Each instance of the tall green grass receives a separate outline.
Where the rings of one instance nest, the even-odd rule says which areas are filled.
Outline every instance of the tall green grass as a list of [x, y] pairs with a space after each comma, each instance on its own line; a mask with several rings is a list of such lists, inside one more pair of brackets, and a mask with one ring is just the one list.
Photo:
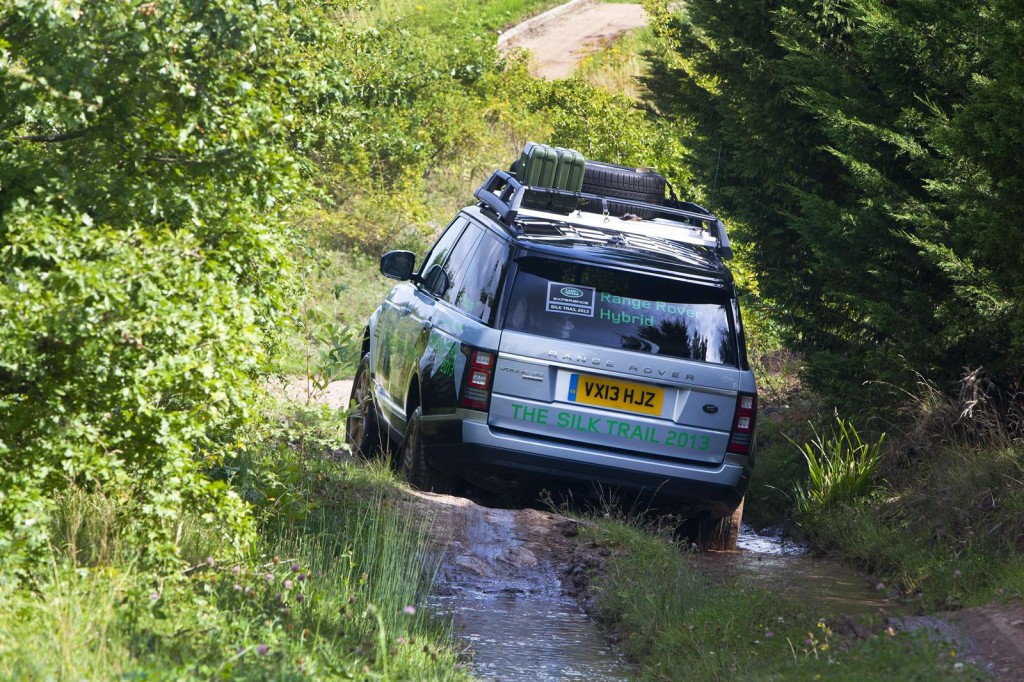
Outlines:
[[803, 604], [791, 603], [779, 595], [756, 587], [741, 576], [733, 579], [710, 578], [687, 551], [678, 547], [669, 536], [643, 528], [598, 520], [581, 531], [585, 538], [605, 545], [611, 550], [599, 571], [594, 573], [597, 617], [618, 635], [624, 652], [638, 667], [637, 680], [818, 680], [982, 679], [982, 672], [960, 663], [954, 647], [927, 638], [887, 631], [880, 623], [867, 623], [865, 628], [875, 636], [861, 638], [833, 630], [832, 623]]
[[284, 438], [277, 444], [268, 443], [263, 454], [225, 461], [230, 474], [248, 482], [237, 489], [246, 496], [263, 487], [262, 495], [252, 495], [258, 507], [259, 541], [239, 554], [218, 537], [216, 520], [186, 517], [179, 520], [182, 569], [173, 574], [149, 572], [133, 560], [135, 549], [122, 543], [119, 528], [131, 514], [131, 500], [109, 499], [97, 491], [76, 490], [61, 501], [56, 530], [62, 544], [52, 548], [51, 570], [28, 589], [10, 589], [0, 596], [0, 679], [339, 679], [354, 678], [464, 680], [448, 626], [433, 621], [420, 608], [434, 572], [427, 532], [431, 520], [400, 497], [391, 474], [383, 467], [355, 467], [334, 458], [319, 444]]
[[805, 512], [842, 503], [852, 502], [869, 494], [875, 487], [875, 476], [882, 462], [882, 449], [885, 439], [884, 432], [875, 442], [864, 442], [852, 423], [837, 416], [833, 431], [827, 436], [816, 431], [813, 441], [799, 446], [807, 465], [809, 481], [797, 490], [797, 510]]
[[876, 495], [803, 507], [798, 517], [801, 527], [818, 547], [832, 552], [896, 588], [924, 610], [954, 608], [984, 603], [994, 598], [1024, 596], [1024, 440], [1015, 424], [975, 384], [977, 373], [965, 375], [960, 395], [951, 396], [922, 381], [918, 394], [904, 396], [904, 409], [889, 431], [896, 434], [884, 452], [876, 477], [881, 486]]

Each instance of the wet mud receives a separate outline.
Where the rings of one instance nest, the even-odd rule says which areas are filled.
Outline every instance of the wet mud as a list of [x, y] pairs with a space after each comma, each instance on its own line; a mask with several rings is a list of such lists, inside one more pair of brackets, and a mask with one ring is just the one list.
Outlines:
[[456, 634], [467, 647], [467, 656], [475, 677], [484, 680], [582, 680], [609, 681], [630, 679], [629, 667], [562, 584], [568, 554], [572, 551], [575, 522], [556, 515], [534, 510], [491, 509], [466, 501], [459, 505], [464, 519], [450, 526], [451, 540], [444, 552], [428, 606], [437, 615], [451, 619]]
[[[473, 673], [479, 680], [524, 681], [584, 680], [607, 681], [632, 679], [634, 670], [595, 622], [586, 613], [590, 569], [600, 566], [602, 547], [578, 542], [579, 522], [552, 513], [530, 509], [492, 509], [463, 498], [413, 492], [433, 520], [438, 566], [427, 608], [451, 624]], [[845, 636], [869, 638], [889, 629], [925, 632], [934, 639], [949, 642], [968, 660], [988, 671], [997, 680], [1024, 681], [1024, 606], [1012, 604], [966, 609], [956, 613], [918, 616], [892, 590], [836, 562], [811, 555], [807, 547], [778, 532], [759, 532], [744, 526], [737, 552], [693, 554], [694, 567], [725, 580], [739, 577], [800, 603]]]
[[853, 617], [875, 616], [881, 619], [905, 615], [910, 611], [899, 596], [881, 584], [837, 562], [812, 555], [805, 544], [791, 539], [778, 529], [759, 531], [743, 525], [736, 552], [719, 553], [709, 552], [699, 556], [696, 561], [701, 570], [724, 576], [742, 576], [754, 584], [804, 606], [818, 617], [826, 618], [841, 615]]

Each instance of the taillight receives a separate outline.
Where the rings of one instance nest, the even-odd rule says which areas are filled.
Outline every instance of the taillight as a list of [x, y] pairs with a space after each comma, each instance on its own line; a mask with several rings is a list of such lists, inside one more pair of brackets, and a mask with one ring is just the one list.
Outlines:
[[756, 395], [742, 393], [738, 395], [734, 420], [727, 449], [731, 453], [746, 455], [750, 453], [753, 435], [756, 422]]
[[492, 388], [495, 359], [494, 353], [477, 349], [463, 345], [461, 350], [467, 357], [467, 366], [463, 377], [462, 388], [459, 400], [459, 406], [470, 409], [487, 410], [489, 406], [490, 394]]

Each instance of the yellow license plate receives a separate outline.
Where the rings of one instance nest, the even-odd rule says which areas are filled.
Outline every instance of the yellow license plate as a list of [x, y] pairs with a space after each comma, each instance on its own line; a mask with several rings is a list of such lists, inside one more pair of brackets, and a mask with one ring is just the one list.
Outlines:
[[614, 380], [586, 375], [571, 374], [567, 401], [651, 415], [660, 415], [662, 411], [664, 392], [661, 388], [625, 381]]

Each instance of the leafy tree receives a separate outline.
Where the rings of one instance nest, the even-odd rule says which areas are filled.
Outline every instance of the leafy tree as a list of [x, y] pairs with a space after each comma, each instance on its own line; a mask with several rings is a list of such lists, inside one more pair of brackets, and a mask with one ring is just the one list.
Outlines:
[[993, 1], [880, 3], [873, 0], [780, 0], [752, 3], [688, 2], [686, 14], [672, 15], [661, 2], [649, 2], [658, 30], [669, 49], [656, 56], [650, 83], [658, 109], [694, 123], [693, 160], [707, 182], [716, 168], [719, 200], [746, 226], [763, 291], [785, 309], [794, 341], [809, 351], [809, 372], [819, 385], [851, 399], [865, 380], [909, 381], [913, 369], [943, 380], [955, 378], [964, 366], [1020, 366], [1020, 241], [1011, 237], [1019, 231], [1020, 164], [1004, 142], [1019, 137], [1024, 110], [1019, 105], [1020, 9], [1013, 4]]
[[102, 488], [123, 498], [139, 535], [149, 540], [152, 557], [172, 557], [175, 522], [187, 508], [244, 535], [247, 516], [235, 494], [203, 474], [251, 410], [255, 381], [273, 347], [290, 296], [287, 211], [298, 199], [311, 152], [331, 146], [337, 119], [344, 114], [332, 3], [286, 0], [275, 5], [257, 0], [160, 3], [23, 0], [0, 8], [0, 290], [0, 563], [23, 572], [46, 542], [46, 518], [53, 492], [71, 485]]

